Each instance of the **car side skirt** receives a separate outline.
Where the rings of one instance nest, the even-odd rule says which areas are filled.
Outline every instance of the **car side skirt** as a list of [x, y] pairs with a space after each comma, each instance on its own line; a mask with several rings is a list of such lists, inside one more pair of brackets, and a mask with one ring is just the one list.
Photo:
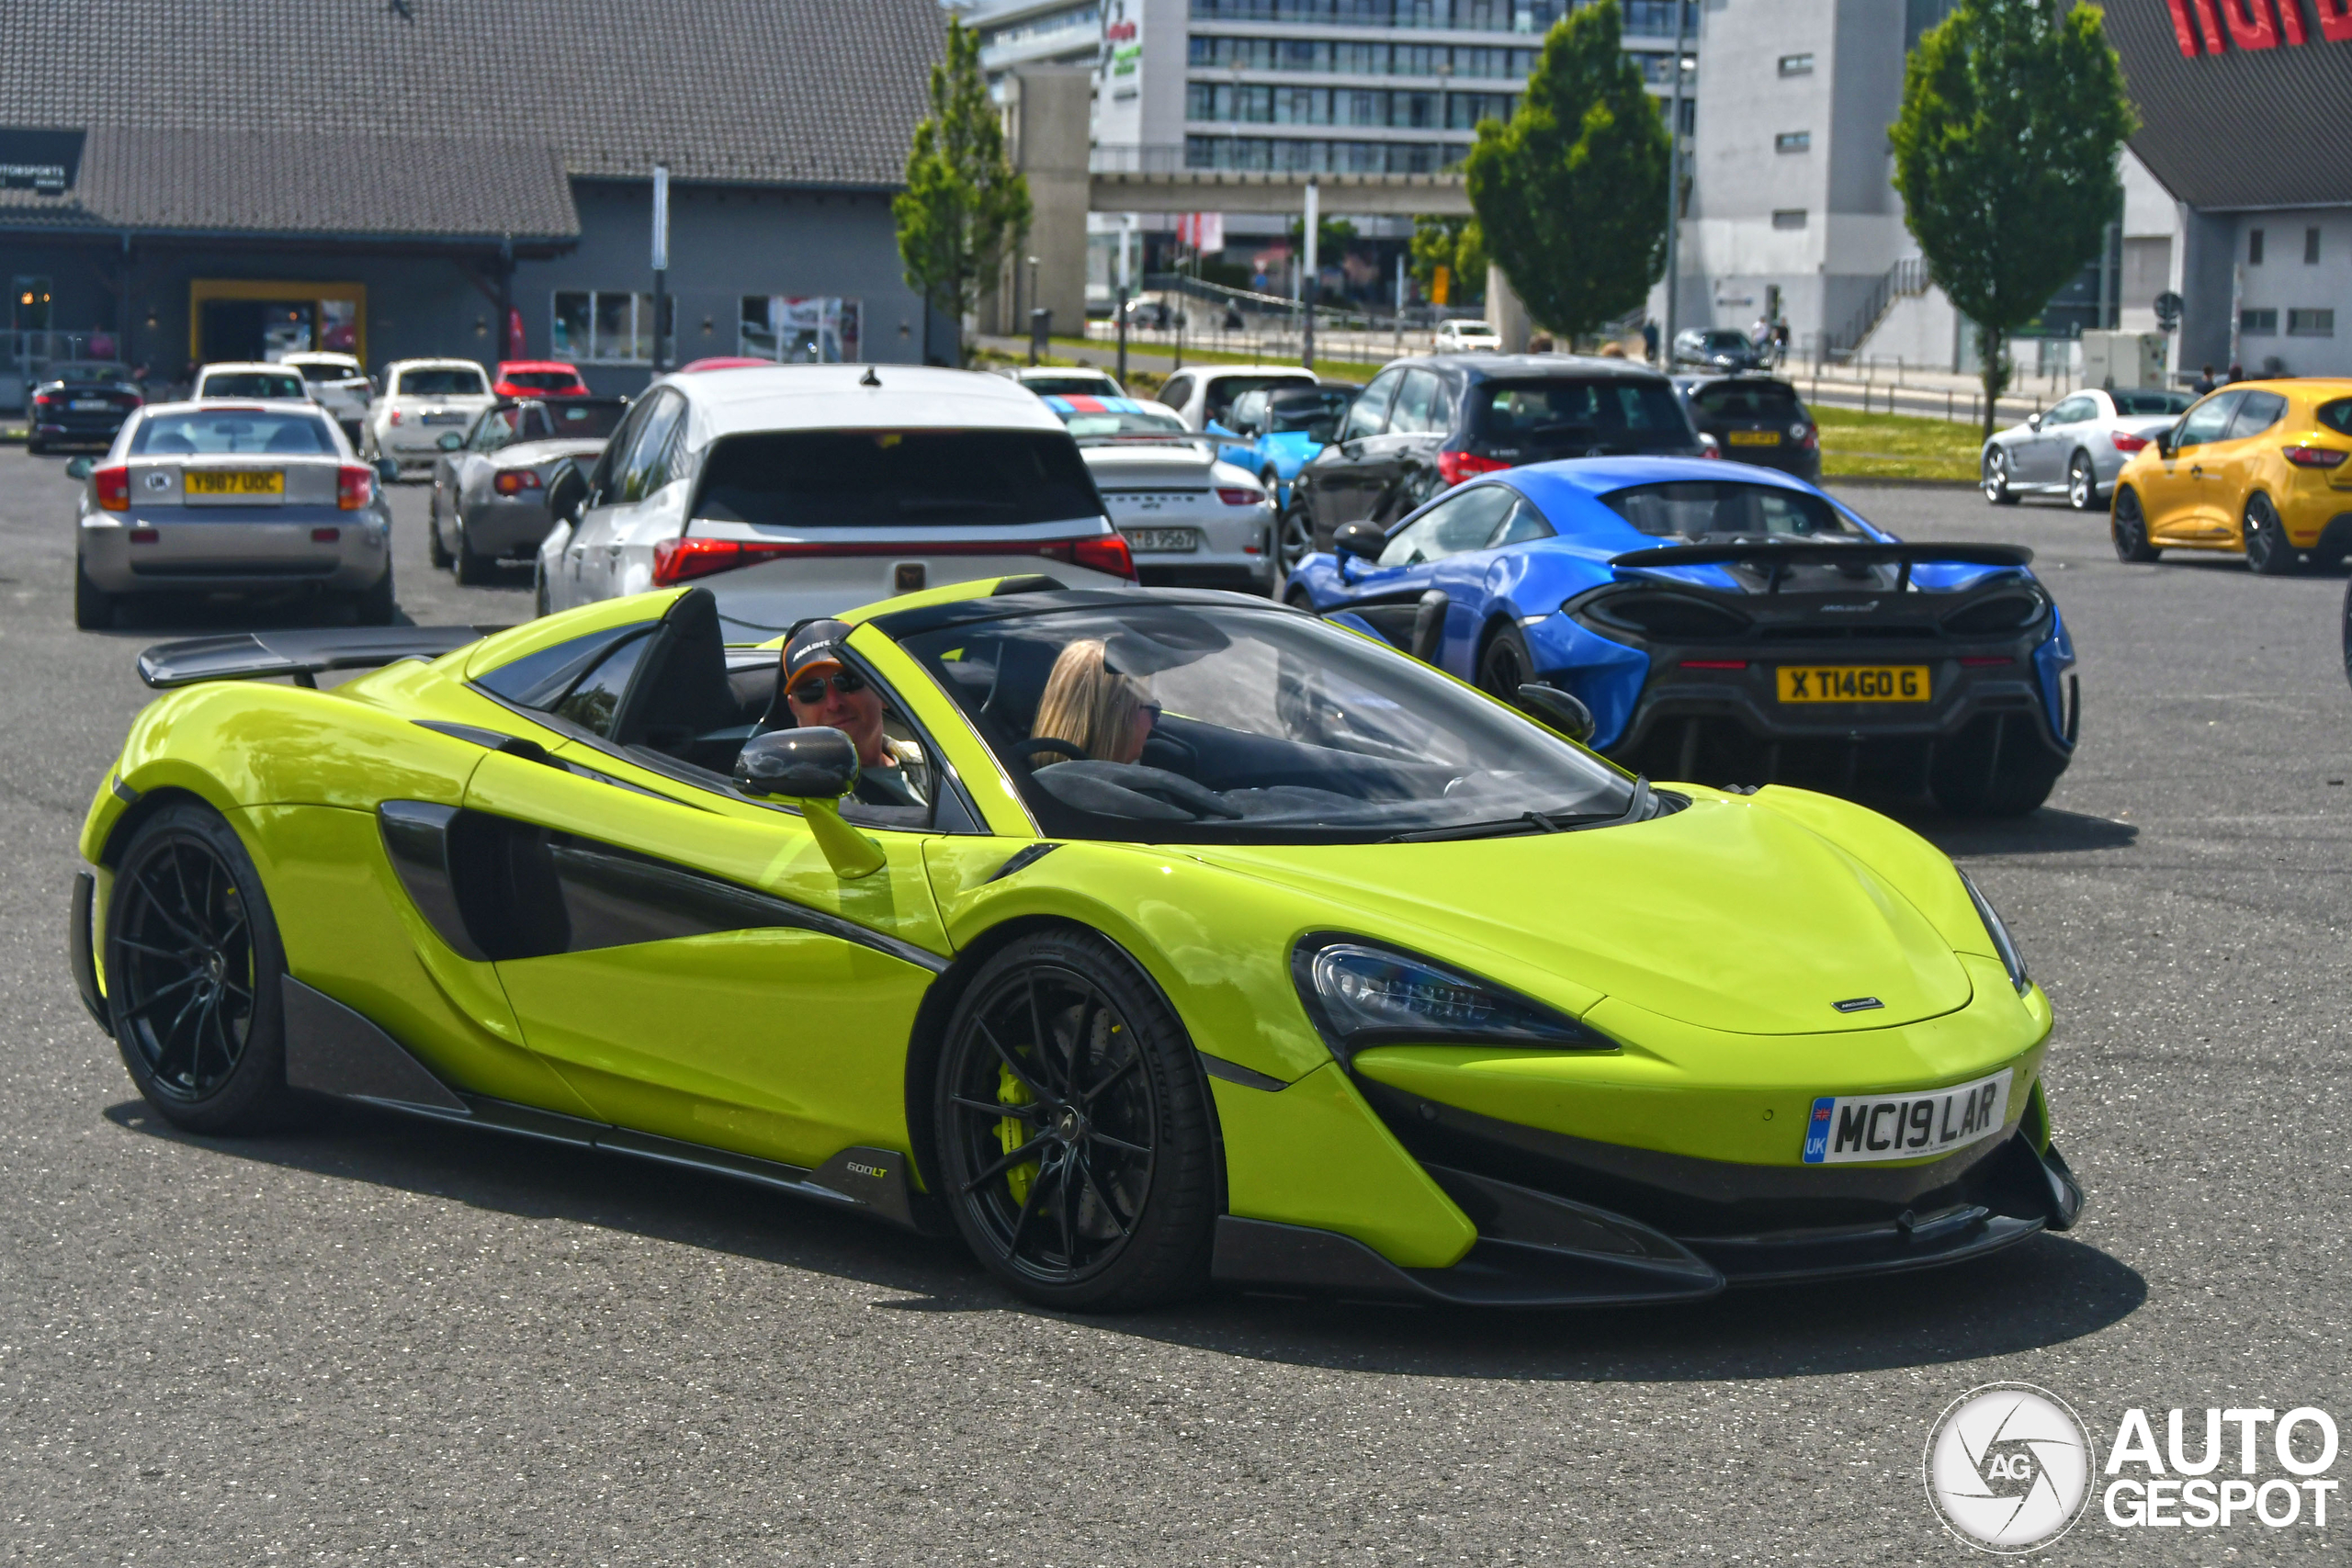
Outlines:
[[362, 1014], [288, 975], [283, 978], [286, 1077], [290, 1088], [410, 1115], [616, 1154], [730, 1178], [837, 1209], [848, 1209], [922, 1234], [943, 1234], [944, 1229], [921, 1208], [909, 1180], [909, 1158], [901, 1151], [859, 1146], [842, 1149], [813, 1169], [792, 1166], [457, 1090], [441, 1081], [392, 1036]]

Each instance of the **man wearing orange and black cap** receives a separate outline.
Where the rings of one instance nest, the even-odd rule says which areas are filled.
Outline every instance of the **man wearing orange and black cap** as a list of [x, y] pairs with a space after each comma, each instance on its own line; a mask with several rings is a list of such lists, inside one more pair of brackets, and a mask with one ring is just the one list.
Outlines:
[[827, 727], [842, 730], [857, 748], [861, 773], [854, 797], [867, 805], [922, 807], [927, 804], [899, 750], [885, 732], [885, 712], [880, 694], [859, 672], [843, 663], [839, 649], [852, 629], [846, 623], [830, 619], [809, 623], [792, 636], [782, 660], [781, 682], [796, 722], [799, 728]]

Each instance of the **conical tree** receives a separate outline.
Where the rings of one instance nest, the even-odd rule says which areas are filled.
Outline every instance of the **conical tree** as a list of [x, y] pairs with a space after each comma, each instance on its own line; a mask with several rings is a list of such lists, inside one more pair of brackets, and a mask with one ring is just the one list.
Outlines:
[[1027, 230], [1033, 209], [1025, 181], [1007, 158], [1001, 121], [978, 67], [978, 36], [950, 18], [944, 59], [931, 73], [931, 114], [916, 128], [907, 165], [906, 186], [892, 204], [906, 280], [930, 305], [960, 323], [975, 310], [983, 281], [997, 277], [1007, 256], [1015, 253]]
[[1521, 105], [1510, 122], [1482, 121], [1464, 172], [1487, 255], [1501, 268], [1536, 321], [1563, 336], [1589, 334], [1639, 307], [1663, 269], [1669, 140], [1662, 114], [1621, 46], [1621, 8], [1612, 3], [1579, 6], [1551, 29]]

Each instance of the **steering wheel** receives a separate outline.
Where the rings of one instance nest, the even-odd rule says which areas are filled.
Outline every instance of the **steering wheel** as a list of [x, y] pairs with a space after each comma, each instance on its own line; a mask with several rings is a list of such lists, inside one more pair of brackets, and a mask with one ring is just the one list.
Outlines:
[[1013, 741], [1012, 750], [1025, 754], [1039, 750], [1048, 751], [1074, 760], [1083, 761], [1088, 759], [1088, 753], [1080, 746], [1070, 741], [1056, 737], [1033, 737]]

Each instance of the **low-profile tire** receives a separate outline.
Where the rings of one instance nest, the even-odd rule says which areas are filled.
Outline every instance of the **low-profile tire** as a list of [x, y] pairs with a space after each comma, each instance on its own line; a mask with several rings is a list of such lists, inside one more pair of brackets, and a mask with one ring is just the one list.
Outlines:
[[2018, 817], [2032, 812], [2045, 803], [2066, 762], [2022, 736], [2011, 734], [2009, 746], [1995, 753], [1947, 746], [1939, 749], [1929, 772], [1929, 791], [1939, 807], [1955, 817]]
[[2301, 569], [2301, 556], [2286, 536], [2282, 522], [2268, 497], [2257, 492], [2248, 499], [2243, 519], [2244, 547], [2249, 569], [2257, 575], [2282, 576], [2294, 574]]
[[2161, 551], [2150, 543], [2145, 519], [2136, 491], [2127, 487], [2119, 487], [2112, 501], [2110, 522], [2111, 541], [2119, 560], [2134, 565], [2157, 561]]
[[90, 580], [77, 554], [75, 564], [74, 604], [74, 624], [78, 629], [110, 629], [116, 621], [117, 596], [100, 589]]
[[389, 626], [395, 622], [397, 609], [392, 571], [388, 565], [382, 576], [372, 585], [356, 595], [355, 612], [358, 624], [365, 626]]
[[1504, 625], [1494, 633], [1480, 654], [1476, 684], [1485, 692], [1516, 706], [1519, 686], [1537, 680], [1534, 664], [1521, 633], [1514, 626]]
[[2070, 506], [2076, 512], [2088, 513], [2096, 508], [2098, 489], [2095, 468], [2088, 455], [2078, 450], [2068, 462], [2067, 496]]
[[2010, 488], [2008, 458], [2005, 450], [1996, 446], [1988, 449], [1983, 458], [1980, 488], [1987, 502], [1998, 505], [2016, 505], [2020, 498], [2018, 493]]
[[272, 912], [253, 863], [231, 826], [207, 804], [185, 801], [168, 805], [139, 825], [120, 856], [107, 902], [103, 945], [108, 1007], [119, 1052], [140, 1093], [157, 1112], [178, 1127], [203, 1134], [253, 1133], [281, 1125], [298, 1103], [285, 1082], [282, 981], [286, 962]]
[[1058, 928], [1018, 938], [984, 963], [964, 991], [946, 1029], [933, 1101], [942, 1194], [967, 1245], [991, 1272], [1020, 1295], [1046, 1307], [1081, 1311], [1134, 1310], [1182, 1299], [1204, 1285], [1219, 1200], [1212, 1111], [1204, 1079], [1185, 1028], [1125, 952], [1092, 931]]
[[1291, 487], [1289, 502], [1280, 508], [1277, 520], [1278, 547], [1281, 565], [1285, 576], [1296, 572], [1308, 555], [1314, 553], [1315, 544], [1313, 522], [1300, 496], [1298, 485], [1295, 481]]
[[437, 486], [435, 503], [429, 514], [427, 531], [427, 546], [429, 564], [436, 570], [448, 570], [455, 564], [455, 558], [447, 547], [441, 534]]
[[472, 549], [461, 516], [458, 523], [457, 547], [455, 551], [457, 581], [462, 585], [480, 586], [490, 582], [494, 571], [494, 564], [491, 558]]

